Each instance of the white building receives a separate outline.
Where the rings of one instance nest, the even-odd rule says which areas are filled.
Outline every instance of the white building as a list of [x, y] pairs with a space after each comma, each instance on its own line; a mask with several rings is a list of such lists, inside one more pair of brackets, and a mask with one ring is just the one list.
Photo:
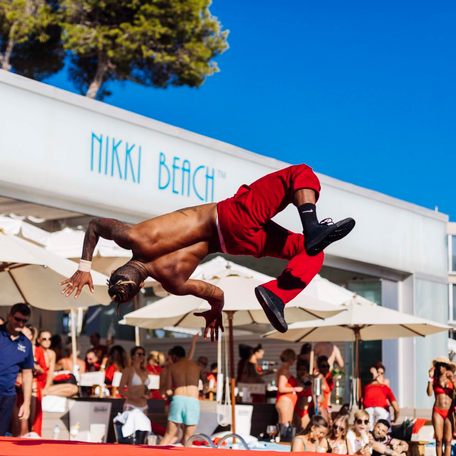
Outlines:
[[[242, 149], [33, 81], [0, 70], [0, 195], [92, 215], [114, 217], [134, 222], [182, 207], [219, 200], [232, 195], [238, 187], [287, 164]], [[328, 247], [323, 275], [360, 293], [382, 305], [442, 322], [448, 322], [448, 275], [447, 216], [400, 200], [319, 174], [322, 184], [322, 192], [318, 207], [319, 218], [331, 217], [337, 219], [352, 216], [357, 220], [357, 227], [348, 238]], [[371, 344], [371, 358], [365, 362], [374, 362], [382, 357], [394, 390], [402, 406], [421, 408], [430, 407], [431, 401], [425, 395], [428, 368], [433, 357], [447, 354], [447, 333], [423, 339], [404, 339]], [[300, 230], [300, 223], [294, 208], [290, 207], [276, 219], [290, 229]], [[251, 266], [257, 265], [267, 272], [277, 272], [282, 265], [271, 260], [255, 261], [242, 259]]]

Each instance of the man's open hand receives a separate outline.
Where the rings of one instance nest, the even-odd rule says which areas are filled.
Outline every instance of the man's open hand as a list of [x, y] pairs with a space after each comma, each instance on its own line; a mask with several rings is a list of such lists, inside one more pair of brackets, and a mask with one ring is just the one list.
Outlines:
[[212, 341], [218, 340], [219, 330], [224, 331], [222, 320], [222, 308], [213, 306], [211, 309], [204, 312], [197, 312], [193, 315], [204, 318], [206, 323], [204, 331], [204, 338], [208, 338], [209, 333]]
[[18, 413], [18, 418], [23, 421], [28, 420], [28, 419], [30, 415], [30, 405], [23, 403], [20, 407]]
[[63, 286], [62, 293], [67, 297], [71, 296], [74, 291], [76, 290], [74, 298], [78, 298], [84, 286], [87, 285], [92, 293], [94, 292], [94, 288], [92, 278], [90, 272], [85, 272], [78, 270], [70, 278], [65, 280], [60, 283], [61, 286]]

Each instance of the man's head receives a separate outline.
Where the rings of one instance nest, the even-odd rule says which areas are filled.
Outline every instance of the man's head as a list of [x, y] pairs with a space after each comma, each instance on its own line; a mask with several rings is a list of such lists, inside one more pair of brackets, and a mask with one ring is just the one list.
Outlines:
[[8, 315], [7, 320], [7, 329], [11, 334], [18, 335], [22, 330], [24, 328], [30, 317], [31, 313], [30, 307], [24, 303], [17, 303], [12, 306]]
[[134, 298], [143, 286], [144, 281], [147, 276], [147, 273], [143, 267], [135, 260], [131, 260], [124, 265], [113, 271], [108, 282], [108, 292], [113, 300], [120, 304], [129, 301]]
[[373, 433], [375, 439], [378, 440], [384, 440], [386, 437], [388, 433], [390, 426], [388, 421], [384, 419], [379, 419], [375, 424], [374, 426]]
[[170, 349], [168, 353], [174, 363], [180, 360], [181, 359], [185, 358], [186, 354], [185, 349], [181, 346], [174, 346], [174, 347]]
[[208, 357], [203, 355], [204, 356], [199, 356], [197, 360], [197, 364], [204, 370], [206, 369], [209, 363]]

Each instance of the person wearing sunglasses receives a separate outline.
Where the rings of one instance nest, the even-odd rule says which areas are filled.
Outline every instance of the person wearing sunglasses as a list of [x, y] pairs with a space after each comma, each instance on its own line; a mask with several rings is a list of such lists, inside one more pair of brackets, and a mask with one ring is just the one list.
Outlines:
[[16, 394], [15, 385], [18, 374], [22, 370], [22, 382], [23, 402], [19, 409], [18, 418], [25, 421], [29, 419], [30, 413], [32, 390], [34, 362], [32, 344], [30, 341], [22, 332], [31, 315], [31, 311], [28, 305], [23, 302], [13, 305], [8, 315], [6, 323], [0, 327], [0, 436], [4, 436], [9, 430], [11, 418], [16, 398]]
[[122, 376], [120, 381], [119, 390], [120, 395], [125, 398], [124, 409], [126, 411], [138, 409], [147, 415], [147, 400], [149, 396], [148, 386], [149, 382], [148, 372], [146, 368], [146, 354], [145, 349], [141, 346], [135, 346], [130, 350], [131, 361], [131, 365], [123, 370]]
[[325, 438], [329, 430], [329, 425], [323, 417], [318, 415], [314, 415], [307, 426], [302, 433], [301, 433], [294, 438], [292, 443], [291, 452], [311, 452], [326, 453], [328, 450], [328, 446]]
[[348, 454], [348, 450], [346, 437], [348, 429], [348, 415], [337, 416], [331, 428], [331, 432], [328, 439], [328, 452], [335, 454]]
[[45, 367], [43, 372], [37, 377], [37, 381], [38, 381], [42, 389], [43, 395], [48, 394], [48, 390], [52, 383], [55, 369], [56, 355], [54, 351], [50, 348], [51, 344], [51, 335], [50, 331], [46, 330], [41, 330], [38, 335], [37, 342], [37, 352], [42, 352], [45, 362]]
[[347, 431], [347, 440], [348, 454], [353, 455], [361, 455], [366, 456], [371, 454], [371, 448], [369, 436], [369, 416], [367, 412], [363, 410], [358, 410], [354, 415], [354, 423], [352, 428]]

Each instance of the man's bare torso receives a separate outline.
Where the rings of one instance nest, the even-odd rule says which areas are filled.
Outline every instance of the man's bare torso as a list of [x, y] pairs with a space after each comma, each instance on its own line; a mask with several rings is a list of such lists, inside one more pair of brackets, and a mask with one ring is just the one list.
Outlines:
[[160, 282], [166, 289], [167, 281], [171, 278], [186, 281], [194, 271], [196, 265], [200, 263], [208, 254], [220, 251], [216, 223], [216, 202], [203, 205], [186, 208], [147, 220], [138, 224], [129, 226], [124, 247], [131, 249], [133, 253], [133, 260], [138, 260], [145, 268], [149, 276]]
[[210, 203], [208, 204], [182, 209], [150, 219], [129, 227], [128, 232], [128, 236], [134, 256], [139, 259], [144, 261], [157, 259], [157, 250], [162, 254], [168, 252], [170, 253], [193, 245], [199, 242], [208, 242], [212, 241], [214, 236], [217, 236], [216, 223], [216, 203]]
[[196, 398], [198, 398], [198, 386], [201, 374], [201, 369], [194, 361], [184, 358], [169, 366], [171, 383], [170, 387], [174, 390], [174, 395], [185, 396]]

